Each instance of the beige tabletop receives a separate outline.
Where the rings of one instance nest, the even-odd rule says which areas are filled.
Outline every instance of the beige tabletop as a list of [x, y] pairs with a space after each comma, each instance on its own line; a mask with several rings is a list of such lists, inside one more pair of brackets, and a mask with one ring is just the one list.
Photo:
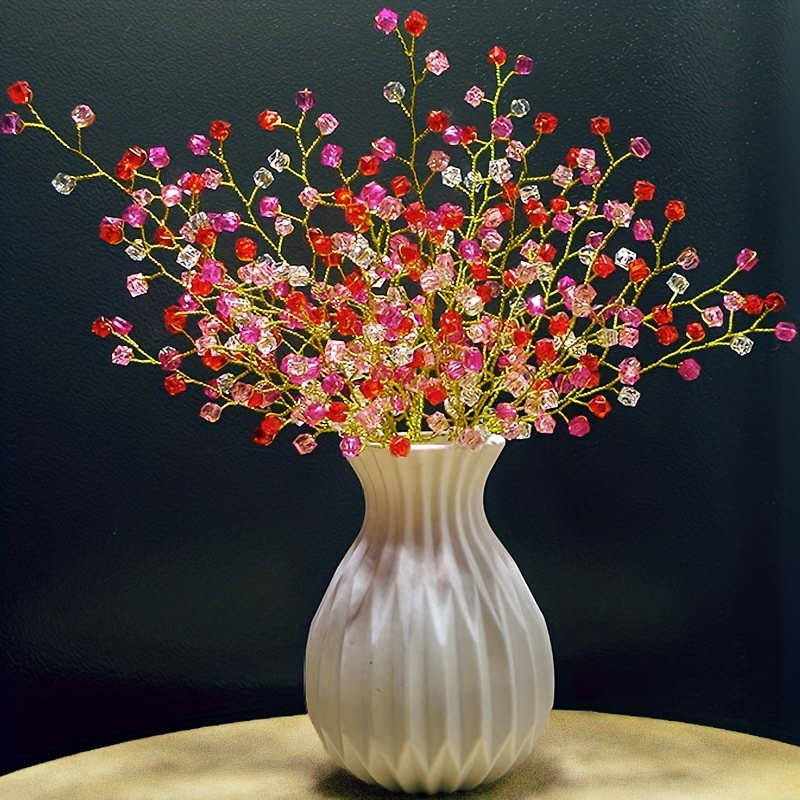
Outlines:
[[[652, 719], [576, 711], [554, 711], [534, 755], [514, 773], [490, 786], [453, 796], [461, 800], [696, 800], [800, 800], [800, 747], [723, 730]], [[386, 800], [400, 796], [367, 786], [330, 764], [306, 715], [220, 725], [137, 740], [63, 758], [0, 777], [0, 800], [346, 800]]]

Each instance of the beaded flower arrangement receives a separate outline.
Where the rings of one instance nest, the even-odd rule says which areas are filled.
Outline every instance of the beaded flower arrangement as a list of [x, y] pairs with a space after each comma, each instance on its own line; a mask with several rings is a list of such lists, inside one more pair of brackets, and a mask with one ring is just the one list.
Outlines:
[[[786, 307], [780, 293], [742, 295], [727, 285], [739, 272], [751, 270], [759, 261], [753, 249], [740, 250], [731, 273], [716, 285], [691, 295], [688, 276], [701, 261], [691, 246], [672, 254], [666, 243], [670, 230], [685, 217], [684, 203], [674, 198], [653, 210], [656, 186], [636, 179], [628, 199], [610, 198], [606, 182], [626, 161], [646, 158], [652, 148], [644, 137], [632, 137], [623, 153], [612, 148], [610, 119], [599, 115], [588, 123], [592, 140], [567, 149], [563, 162], [539, 175], [531, 162], [538, 143], [557, 129], [557, 117], [543, 111], [529, 122], [530, 102], [506, 97], [512, 82], [533, 72], [534, 60], [523, 54], [511, 60], [502, 46], [491, 47], [492, 88], [470, 87], [458, 112], [419, 111], [419, 88], [449, 68], [448, 57], [436, 48], [420, 56], [418, 42], [427, 29], [427, 17], [414, 10], [400, 27], [397, 13], [383, 8], [373, 20], [378, 32], [396, 37], [411, 68], [407, 83], [392, 79], [382, 87], [383, 96], [403, 114], [411, 131], [405, 153], [387, 135], [376, 136], [370, 151], [346, 167], [344, 147], [336, 142], [340, 122], [331, 112], [315, 114], [316, 98], [307, 88], [297, 92], [294, 122], [267, 108], [257, 118], [266, 135], [281, 128], [292, 132], [297, 144], [291, 154], [275, 148], [247, 186], [235, 180], [224, 150], [233, 128], [226, 120], [212, 121], [208, 135], [192, 134], [187, 147], [202, 165], [193, 171], [174, 170], [165, 146], [129, 147], [111, 172], [87, 155], [82, 134], [96, 119], [87, 104], [74, 107], [75, 144], [68, 143], [35, 112], [28, 82], [16, 81], [7, 92], [28, 114], [6, 113], [0, 122], [2, 133], [17, 135], [27, 128], [43, 130], [92, 168], [87, 175], [57, 174], [52, 184], [67, 196], [85, 179], [108, 179], [129, 198], [123, 213], [100, 221], [99, 236], [144, 267], [126, 276], [127, 292], [140, 297], [158, 278], [174, 282], [178, 298], [162, 312], [168, 341], [149, 346], [133, 335], [133, 324], [118, 316], [94, 320], [93, 333], [120, 340], [111, 354], [113, 364], [148, 363], [163, 369], [165, 391], [175, 396], [193, 385], [206, 395], [198, 413], [212, 423], [230, 406], [246, 406], [262, 416], [253, 440], [267, 446], [286, 425], [306, 428], [293, 441], [301, 455], [313, 451], [319, 433], [336, 432], [344, 457], [356, 457], [367, 442], [387, 446], [394, 455], [406, 456], [411, 444], [442, 436], [474, 449], [492, 432], [514, 440], [553, 432], [561, 420], [571, 435], [581, 437], [615, 405], [636, 406], [642, 374], [663, 366], [689, 382], [701, 374], [696, 352], [723, 346], [743, 356], [752, 349], [752, 334], [769, 333], [786, 342], [797, 336], [793, 323], [766, 324], [768, 316]], [[636, 348], [651, 336], [664, 354], [642, 363]], [[210, 194], [225, 193], [229, 211], [203, 210]], [[656, 304], [643, 300], [646, 289], [659, 293]]]

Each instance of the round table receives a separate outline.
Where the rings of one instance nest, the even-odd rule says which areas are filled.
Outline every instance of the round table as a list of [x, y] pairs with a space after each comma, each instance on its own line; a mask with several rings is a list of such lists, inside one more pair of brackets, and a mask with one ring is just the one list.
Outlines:
[[[491, 786], [455, 795], [460, 800], [679, 800], [800, 800], [800, 747], [734, 732], [676, 722], [581, 711], [554, 711], [534, 755], [516, 771]], [[147, 738], [69, 756], [0, 777], [0, 800], [347, 800], [385, 800], [399, 796], [362, 783], [328, 762], [307, 715], [220, 725]]]

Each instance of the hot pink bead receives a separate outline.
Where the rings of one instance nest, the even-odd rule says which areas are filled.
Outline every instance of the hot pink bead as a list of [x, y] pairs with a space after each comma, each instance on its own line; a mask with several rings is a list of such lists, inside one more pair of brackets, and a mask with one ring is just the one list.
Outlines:
[[339, 123], [338, 119], [333, 115], [329, 113], [323, 113], [316, 121], [315, 123], [320, 132], [324, 137], [330, 134], [338, 127]]
[[552, 227], [560, 232], [567, 233], [571, 229], [573, 221], [573, 217], [570, 215], [559, 211], [553, 218], [552, 223]]
[[128, 335], [131, 331], [133, 327], [131, 323], [123, 318], [116, 316], [111, 321], [112, 328], [118, 335]]
[[695, 380], [701, 374], [701, 366], [696, 360], [689, 358], [681, 362], [678, 367], [677, 371], [681, 378], [687, 381]]
[[496, 416], [501, 420], [510, 421], [516, 420], [518, 416], [518, 413], [514, 406], [506, 402], [502, 402], [497, 405], [495, 409]]
[[387, 190], [378, 183], [373, 181], [365, 185], [359, 194], [359, 199], [365, 203], [370, 208], [374, 210], [387, 194]]
[[344, 388], [344, 379], [339, 375], [334, 373], [334, 374], [327, 375], [322, 379], [321, 384], [322, 389], [327, 395], [332, 396], [339, 393]]
[[202, 406], [199, 413], [203, 419], [209, 422], [215, 422], [219, 419], [223, 409], [217, 404], [209, 402]]
[[[581, 171], [580, 176], [581, 183], [584, 185], [592, 185], [598, 182], [602, 176], [601, 170], [596, 166]], [[582, 212], [578, 211], [579, 215]]]
[[753, 249], [745, 248], [739, 252], [736, 258], [736, 263], [739, 270], [746, 271], [750, 271], [758, 262], [757, 253]]
[[581, 415], [571, 419], [568, 424], [569, 433], [573, 436], [580, 437], [584, 436], [590, 432], [590, 425], [588, 420], [585, 416]]
[[150, 163], [154, 168], [159, 169], [165, 167], [171, 162], [166, 147], [160, 146], [156, 146], [149, 149], [148, 156]]
[[537, 317], [546, 313], [546, 305], [544, 299], [541, 295], [535, 295], [526, 299], [526, 307], [530, 316]]
[[652, 222], [648, 219], [639, 219], [634, 222], [632, 227], [633, 237], [639, 241], [647, 241], [653, 238], [654, 228]]
[[263, 196], [259, 202], [259, 211], [261, 216], [266, 217], [274, 217], [280, 211], [280, 201], [278, 197], [274, 196]]
[[303, 419], [310, 425], [314, 425], [325, 417], [326, 413], [325, 407], [319, 403], [312, 403], [303, 411]]
[[534, 65], [533, 59], [525, 55], [519, 55], [516, 60], [514, 66], [514, 72], [520, 75], [527, 75], [531, 73]]
[[483, 367], [484, 360], [482, 351], [480, 349], [473, 347], [469, 347], [463, 352], [462, 359], [466, 369], [472, 372], [479, 372]]
[[182, 362], [182, 358], [178, 350], [169, 346], [161, 349], [158, 354], [158, 358], [162, 366], [162, 370], [170, 372], [175, 371], [180, 368]]
[[444, 372], [450, 380], [456, 381], [462, 379], [466, 374], [466, 370], [462, 362], [454, 360], [450, 360], [444, 363], [443, 370]]
[[426, 57], [426, 62], [428, 71], [437, 76], [441, 74], [449, 68], [449, 61], [446, 55], [442, 52], [438, 50], [432, 50]]
[[471, 261], [477, 258], [481, 255], [481, 246], [474, 240], [469, 240], [465, 239], [458, 243], [458, 252], [461, 257], [467, 261]]
[[21, 133], [24, 127], [24, 124], [20, 116], [14, 112], [10, 112], [3, 115], [0, 119], [0, 132], [6, 135], [17, 135]]
[[480, 105], [485, 96], [484, 90], [477, 86], [473, 86], [465, 93], [464, 100], [475, 108]]
[[127, 276], [126, 283], [126, 287], [132, 297], [136, 297], [147, 293], [149, 287], [146, 281], [145, 281], [142, 273], [137, 273]]
[[310, 90], [305, 89], [297, 92], [295, 96], [295, 103], [298, 108], [305, 112], [309, 111], [315, 105], [315, 96]]
[[374, 27], [378, 30], [388, 35], [396, 29], [398, 21], [398, 14], [395, 12], [387, 8], [382, 8], [374, 18]]
[[160, 193], [164, 205], [169, 207], [174, 206], [181, 202], [182, 196], [182, 192], [181, 188], [173, 184], [168, 184], [163, 186], [162, 187]]
[[201, 273], [202, 280], [212, 283], [219, 283], [223, 276], [223, 265], [219, 262], [213, 259], [205, 259], [202, 264]]
[[323, 166], [334, 168], [338, 168], [341, 164], [342, 160], [343, 148], [340, 146], [334, 144], [328, 143], [322, 149], [320, 153], [320, 160]]
[[619, 329], [618, 338], [618, 344], [623, 347], [632, 348], [638, 344], [639, 340], [639, 332], [637, 328], [633, 327], [623, 327]]
[[507, 117], [503, 116], [499, 116], [492, 121], [490, 125], [490, 130], [495, 137], [501, 139], [509, 139], [513, 132], [513, 122]]
[[238, 228], [241, 222], [241, 219], [238, 213], [228, 211], [219, 216], [220, 231], [231, 232], [235, 232]]
[[123, 219], [129, 224], [134, 227], [142, 227], [147, 219], [147, 212], [143, 207], [137, 204], [133, 204], [127, 208], [123, 214]]
[[462, 128], [454, 125], [446, 128], [442, 135], [444, 142], [449, 145], [457, 145], [461, 142]]
[[642, 158], [646, 157], [651, 151], [651, 144], [643, 137], [635, 137], [630, 140], [629, 147], [630, 151], [635, 157]]
[[396, 151], [396, 143], [392, 140], [386, 137], [381, 137], [372, 142], [372, 149], [374, 154], [382, 161], [387, 161], [393, 157]]
[[188, 149], [196, 156], [202, 156], [208, 154], [212, 142], [205, 136], [198, 134], [193, 134], [190, 138], [187, 144]]
[[790, 322], [781, 322], [776, 325], [775, 332], [775, 337], [781, 341], [788, 342], [792, 341], [797, 336], [797, 330], [795, 324]]
[[362, 449], [362, 440], [357, 436], [343, 436], [339, 445], [342, 455], [346, 458], [351, 459], [357, 457], [360, 453]]

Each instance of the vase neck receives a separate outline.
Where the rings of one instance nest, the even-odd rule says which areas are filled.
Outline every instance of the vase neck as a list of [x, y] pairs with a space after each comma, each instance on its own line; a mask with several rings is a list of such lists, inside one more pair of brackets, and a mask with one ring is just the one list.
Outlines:
[[393, 457], [386, 448], [366, 447], [360, 456], [350, 461], [363, 487], [366, 506], [362, 535], [369, 531], [370, 537], [418, 542], [444, 536], [470, 536], [480, 529], [488, 529], [483, 504], [483, 497], [486, 480], [504, 445], [504, 439], [493, 437], [477, 449], [472, 450], [453, 444], [413, 445], [407, 458]]

